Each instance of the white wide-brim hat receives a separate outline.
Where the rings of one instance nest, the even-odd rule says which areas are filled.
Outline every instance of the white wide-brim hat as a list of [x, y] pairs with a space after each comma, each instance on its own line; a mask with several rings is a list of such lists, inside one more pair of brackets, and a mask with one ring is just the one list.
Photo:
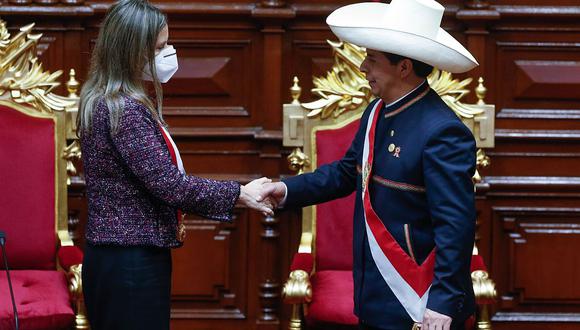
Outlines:
[[342, 40], [360, 46], [375, 50], [403, 56], [423, 62], [443, 70], [453, 73], [460, 73], [468, 71], [476, 67], [478, 63], [471, 53], [466, 49], [454, 38], [440, 27], [445, 7], [433, 0], [392, 0], [391, 4], [375, 2], [368, 2], [349, 5], [338, 8], [328, 16], [326, 21], [335, 35]]

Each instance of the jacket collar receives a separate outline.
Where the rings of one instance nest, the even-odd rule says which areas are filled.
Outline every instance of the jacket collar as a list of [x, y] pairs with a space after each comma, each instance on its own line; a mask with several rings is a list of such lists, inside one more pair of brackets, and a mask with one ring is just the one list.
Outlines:
[[399, 99], [385, 106], [385, 118], [391, 117], [396, 115], [400, 113], [426, 96], [430, 89], [429, 85], [426, 78], [422, 83], [413, 90], [408, 93]]

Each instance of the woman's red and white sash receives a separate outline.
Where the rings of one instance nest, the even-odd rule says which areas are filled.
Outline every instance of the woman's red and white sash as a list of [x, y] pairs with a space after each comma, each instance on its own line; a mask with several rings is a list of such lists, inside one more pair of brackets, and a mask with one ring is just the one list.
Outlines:
[[[178, 149], [171, 136], [164, 126], [160, 123], [159, 125], [164, 139], [170, 153], [173, 164], [177, 166], [180, 172], [185, 176], [185, 171], [181, 157]], [[183, 219], [184, 215], [180, 209], [177, 212], [178, 229], [177, 227], [177, 239], [181, 242], [183, 242], [185, 238], [185, 227], [183, 223]]]
[[183, 174], [185, 174], [185, 170], [183, 164], [179, 151], [171, 136], [164, 126], [160, 124], [161, 131], [164, 139], [166, 143], [172, 158], [172, 163], [178, 167], [179, 171]]
[[375, 128], [384, 102], [381, 100], [376, 103], [371, 112], [368, 120], [364, 144], [362, 163], [362, 195], [366, 228], [368, 240], [372, 257], [382, 277], [410, 316], [416, 322], [421, 322], [425, 311], [430, 287], [433, 280], [435, 259], [435, 249], [431, 252], [423, 263], [419, 265], [403, 250], [387, 229], [372, 207], [368, 189], [372, 172], [375, 138]]

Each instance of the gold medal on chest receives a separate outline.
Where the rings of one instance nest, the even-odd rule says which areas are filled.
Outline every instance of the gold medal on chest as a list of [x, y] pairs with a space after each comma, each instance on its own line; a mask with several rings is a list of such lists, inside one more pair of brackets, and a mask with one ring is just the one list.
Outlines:
[[186, 235], [186, 228], [184, 224], [185, 214], [182, 214], [181, 220], [178, 225], [177, 232], [177, 240], [180, 242], [184, 242]]

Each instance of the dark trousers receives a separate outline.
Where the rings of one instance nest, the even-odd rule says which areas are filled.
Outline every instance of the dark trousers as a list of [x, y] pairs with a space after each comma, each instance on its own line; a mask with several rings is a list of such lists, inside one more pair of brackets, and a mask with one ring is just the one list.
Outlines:
[[171, 253], [169, 248], [140, 247], [99, 246], [87, 244], [84, 255], [82, 274], [84, 296], [88, 319], [92, 330], [169, 330], [170, 314], [171, 266]]
[[359, 323], [359, 330], [382, 330], [379, 328], [371, 326], [361, 323]]

